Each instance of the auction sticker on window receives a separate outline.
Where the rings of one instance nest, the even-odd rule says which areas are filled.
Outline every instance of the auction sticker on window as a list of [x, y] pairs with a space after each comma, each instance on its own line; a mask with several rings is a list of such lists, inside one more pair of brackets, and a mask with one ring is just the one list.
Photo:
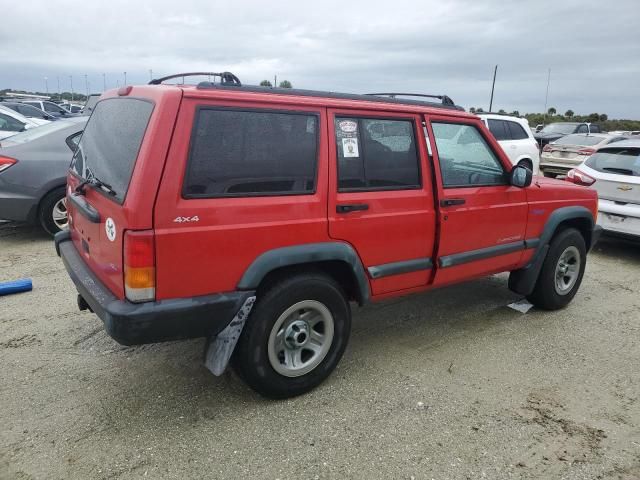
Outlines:
[[342, 138], [343, 155], [345, 158], [352, 157], [359, 157], [358, 143], [356, 138]]
[[357, 124], [355, 121], [347, 120], [343, 120], [339, 122], [339, 127], [342, 132], [348, 133], [352, 133], [356, 131], [357, 129]]

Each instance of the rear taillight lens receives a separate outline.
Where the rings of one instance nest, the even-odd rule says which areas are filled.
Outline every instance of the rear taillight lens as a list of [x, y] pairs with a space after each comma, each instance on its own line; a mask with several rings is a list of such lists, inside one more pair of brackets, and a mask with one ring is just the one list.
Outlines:
[[153, 230], [146, 231], [126, 231], [124, 237], [124, 276], [125, 294], [127, 299], [132, 302], [140, 302], [153, 301], [155, 297], [155, 242]]
[[9, 157], [0, 156], [0, 172], [1, 172], [7, 169], [16, 163], [17, 163], [17, 160]]
[[578, 155], [589, 156], [593, 154], [597, 150], [590, 148], [583, 148], [585, 149], [581, 149], [578, 151]]
[[573, 183], [580, 185], [589, 186], [593, 184], [596, 180], [578, 169], [572, 169], [567, 173], [566, 180]]
[[544, 152], [548, 152], [552, 151], [552, 147], [548, 144], [544, 146], [542, 150]]

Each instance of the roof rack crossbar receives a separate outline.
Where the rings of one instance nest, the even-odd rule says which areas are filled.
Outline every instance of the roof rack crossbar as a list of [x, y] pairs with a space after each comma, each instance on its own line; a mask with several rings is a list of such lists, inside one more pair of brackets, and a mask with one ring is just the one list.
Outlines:
[[181, 73], [167, 76], [156, 79], [153, 79], [147, 84], [152, 85], [158, 85], [163, 83], [164, 81], [176, 78], [192, 76], [211, 76], [220, 77], [222, 85], [243, 86], [237, 76], [230, 72], [226, 71], [218, 73], [212, 72], [197, 72]]
[[413, 93], [369, 93], [365, 95], [378, 96], [388, 96], [392, 98], [399, 96], [421, 97], [428, 98], [433, 98], [441, 100], [443, 105], [455, 105], [452, 99], [446, 95], [436, 95]]

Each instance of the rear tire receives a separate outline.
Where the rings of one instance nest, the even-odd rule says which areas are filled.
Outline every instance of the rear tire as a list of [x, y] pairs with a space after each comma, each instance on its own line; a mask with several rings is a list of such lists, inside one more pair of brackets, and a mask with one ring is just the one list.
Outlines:
[[50, 192], [44, 196], [41, 202], [38, 217], [40, 225], [46, 232], [52, 236], [59, 232], [68, 228], [68, 220], [66, 206], [66, 187], [60, 187]]
[[291, 276], [276, 283], [260, 295], [247, 321], [232, 358], [234, 369], [251, 388], [265, 397], [277, 399], [293, 397], [307, 392], [322, 383], [336, 367], [343, 354], [349, 339], [351, 324], [350, 308], [343, 290], [337, 282], [325, 274], [313, 272]]
[[573, 298], [579, 289], [584, 273], [586, 262], [586, 247], [584, 239], [580, 232], [573, 228], [567, 228], [556, 234], [552, 240], [533, 292], [526, 298], [535, 306], [548, 310], [556, 310], [565, 307]]

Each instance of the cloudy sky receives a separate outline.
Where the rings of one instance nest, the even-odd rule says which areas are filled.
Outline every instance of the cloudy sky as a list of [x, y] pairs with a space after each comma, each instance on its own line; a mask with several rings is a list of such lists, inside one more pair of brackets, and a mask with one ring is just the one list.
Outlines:
[[449, 94], [459, 105], [488, 108], [494, 64], [499, 64], [493, 108], [535, 113], [544, 109], [547, 71], [552, 68], [548, 106], [580, 113], [603, 112], [612, 117], [640, 119], [640, 0], [619, 0], [607, 2], [585, 0], [469, 1], [346, 1], [288, 2], [196, 0], [166, 1], [111, 0], [107, 2], [80, 0], [0, 0], [3, 21], [0, 30], [0, 87], [44, 91], [47, 76], [49, 91], [69, 90], [72, 75], [74, 90], [85, 93], [85, 73], [92, 92], [102, 91], [104, 72], [108, 88], [123, 83], [126, 70], [128, 83], [148, 82], [150, 68], [155, 76], [185, 71], [233, 71], [245, 83], [256, 83], [265, 78], [289, 79], [295, 87], [353, 92], [400, 91]]

